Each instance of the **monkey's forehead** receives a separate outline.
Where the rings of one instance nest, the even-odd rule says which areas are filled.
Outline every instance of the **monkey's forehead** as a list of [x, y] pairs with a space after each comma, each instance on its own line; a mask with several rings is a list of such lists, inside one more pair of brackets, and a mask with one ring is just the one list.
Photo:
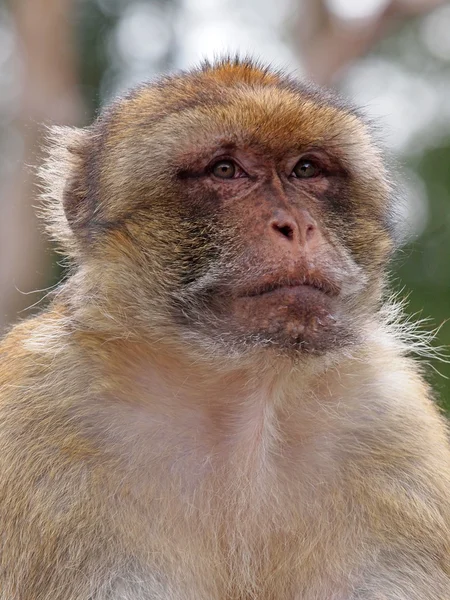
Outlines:
[[169, 164], [184, 154], [215, 147], [223, 140], [236, 145], [254, 146], [277, 156], [281, 154], [312, 147], [323, 149], [339, 158], [342, 164], [350, 170], [381, 167], [380, 153], [372, 142], [370, 133], [365, 125], [355, 113], [296, 89], [274, 85], [248, 84], [226, 84], [201, 87], [198, 83], [191, 85], [189, 96], [183, 96], [180, 86], [144, 86], [117, 104], [108, 116], [106, 143], [109, 156], [118, 153], [133, 157], [139, 162], [140, 157], [152, 155]]

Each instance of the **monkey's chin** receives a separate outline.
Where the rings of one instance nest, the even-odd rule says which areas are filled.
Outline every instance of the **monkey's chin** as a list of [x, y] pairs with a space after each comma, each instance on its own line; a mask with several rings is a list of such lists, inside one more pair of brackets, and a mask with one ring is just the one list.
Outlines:
[[238, 330], [242, 333], [243, 338], [268, 347], [275, 346], [282, 349], [308, 353], [322, 354], [326, 351], [336, 349], [343, 344], [346, 336], [339, 323], [338, 312], [338, 299], [311, 285], [300, 285], [292, 287], [280, 287], [273, 290], [253, 295], [247, 295], [236, 298], [232, 301], [231, 311]]

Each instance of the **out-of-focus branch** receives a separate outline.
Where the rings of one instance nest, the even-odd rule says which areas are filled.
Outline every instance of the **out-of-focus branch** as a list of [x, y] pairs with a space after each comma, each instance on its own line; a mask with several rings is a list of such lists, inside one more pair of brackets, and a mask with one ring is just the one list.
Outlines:
[[43, 239], [33, 206], [38, 205], [38, 197], [35, 174], [30, 165], [35, 166], [39, 161], [40, 148], [43, 142], [44, 124], [55, 123], [73, 124], [79, 121], [81, 110], [81, 101], [78, 91], [73, 37], [74, 33], [72, 14], [73, 0], [15, 0], [10, 4], [17, 34], [22, 65], [21, 99], [13, 126], [22, 139], [23, 152], [14, 171], [2, 186], [0, 201], [0, 331], [9, 323], [15, 320], [19, 311], [33, 303], [37, 298], [24, 295], [17, 290], [30, 291], [49, 284], [50, 256], [44, 249], [49, 245]]
[[326, 0], [302, 0], [301, 9], [293, 32], [294, 38], [307, 74], [310, 78], [320, 84], [329, 85], [338, 79], [350, 64], [368, 52], [373, 45], [391, 28], [405, 19], [425, 13], [444, 3], [444, 0], [393, 0], [386, 5], [382, 11], [370, 18], [345, 20], [341, 19], [330, 10]]

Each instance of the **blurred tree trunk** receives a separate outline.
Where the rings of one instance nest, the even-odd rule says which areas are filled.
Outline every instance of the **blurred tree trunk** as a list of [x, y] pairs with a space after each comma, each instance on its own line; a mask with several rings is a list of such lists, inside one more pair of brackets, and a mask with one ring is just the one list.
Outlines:
[[301, 0], [299, 15], [291, 31], [292, 37], [308, 77], [321, 85], [331, 85], [337, 81], [354, 61], [368, 53], [375, 43], [386, 34], [388, 30], [405, 19], [415, 17], [430, 11], [439, 5], [444, 4], [446, 0], [392, 0], [386, 3], [379, 12], [375, 12], [373, 16], [363, 19], [342, 20], [330, 10], [327, 0]]
[[81, 110], [81, 100], [78, 92], [72, 9], [74, 4], [72, 0], [14, 0], [11, 5], [22, 65], [20, 102], [13, 125], [20, 136], [23, 144], [22, 156], [17, 159], [17, 165], [1, 189], [0, 214], [0, 331], [8, 324], [17, 320], [19, 312], [37, 300], [39, 296], [23, 294], [49, 284], [51, 273], [50, 252], [45, 250], [50, 244], [44, 239], [33, 207], [38, 205], [38, 192], [34, 167], [40, 163], [40, 151], [45, 133], [45, 124], [56, 123], [73, 124], [79, 121]]

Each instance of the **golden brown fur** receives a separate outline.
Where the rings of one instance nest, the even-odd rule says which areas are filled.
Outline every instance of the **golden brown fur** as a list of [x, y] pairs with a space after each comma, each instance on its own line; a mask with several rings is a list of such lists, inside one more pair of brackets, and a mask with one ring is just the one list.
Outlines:
[[[430, 392], [398, 329], [385, 317], [393, 309], [382, 305], [385, 265], [393, 247], [392, 198], [381, 158], [362, 119], [341, 101], [249, 63], [227, 61], [137, 89], [112, 107], [85, 131], [57, 130], [49, 161], [44, 169], [51, 231], [73, 262], [72, 272], [44, 313], [13, 328], [0, 347], [0, 600], [450, 600], [450, 452], [445, 423], [430, 400]], [[253, 178], [226, 185], [198, 175], [202, 162], [223, 142], [252, 170], [283, 162], [286, 147], [310, 148], [329, 164], [327, 177], [308, 182], [279, 184], [264, 171], [264, 183], [253, 189]], [[289, 263], [289, 252], [265, 241], [266, 221], [273, 214], [304, 219], [315, 236], [300, 262]], [[311, 286], [323, 285], [327, 291], [295, 296], [283, 291], [284, 313], [274, 301], [237, 292], [272, 281], [275, 270], [283, 280], [294, 277], [298, 268]]]

